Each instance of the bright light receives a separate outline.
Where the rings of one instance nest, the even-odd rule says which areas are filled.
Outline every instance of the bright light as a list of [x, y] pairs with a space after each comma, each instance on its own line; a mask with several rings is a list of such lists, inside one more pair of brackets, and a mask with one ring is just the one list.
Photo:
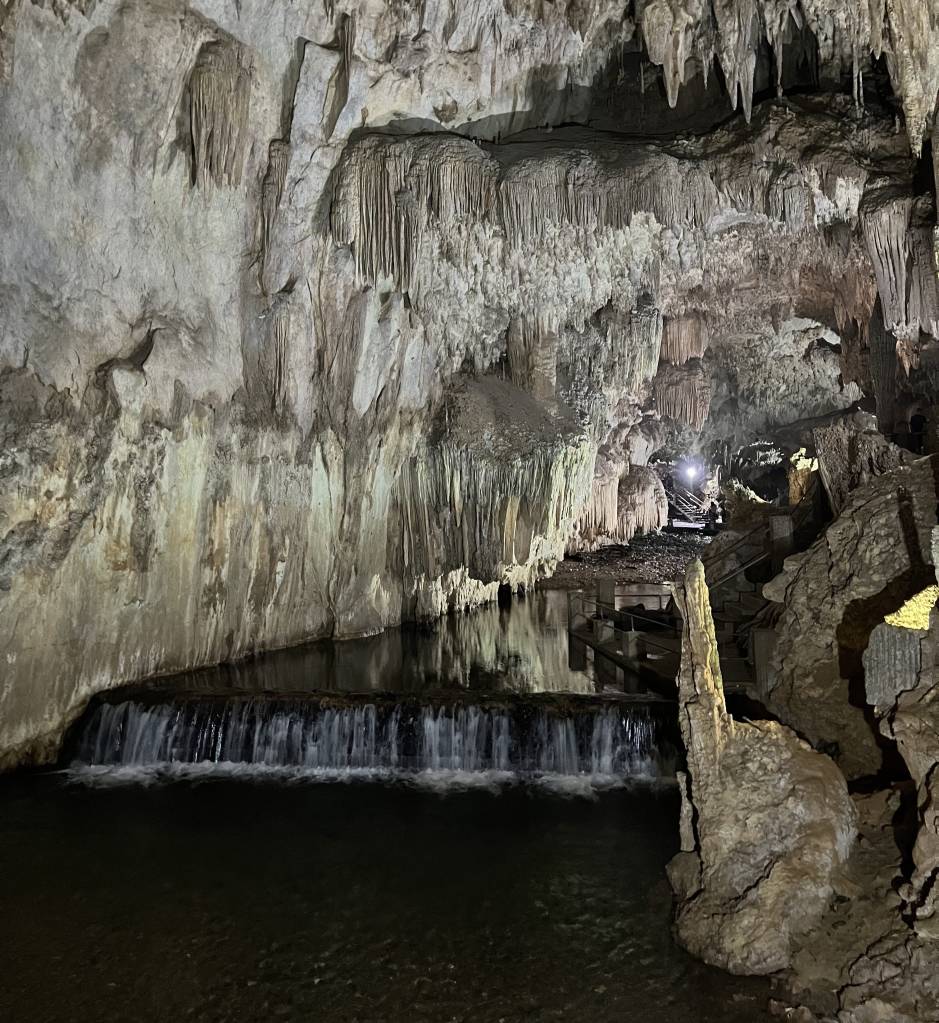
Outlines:
[[696, 466], [692, 465], [686, 466], [685, 473], [686, 477], [689, 483], [693, 483], [696, 478], [698, 474], [698, 470]]

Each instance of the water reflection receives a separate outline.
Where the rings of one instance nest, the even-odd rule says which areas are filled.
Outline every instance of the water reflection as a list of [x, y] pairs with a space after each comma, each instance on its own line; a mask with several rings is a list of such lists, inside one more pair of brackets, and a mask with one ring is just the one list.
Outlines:
[[414, 694], [456, 689], [478, 692], [554, 692], [591, 693], [611, 681], [608, 677], [599, 678], [591, 663], [574, 669], [569, 666], [568, 599], [565, 592], [545, 590], [516, 598], [504, 606], [493, 604], [469, 613], [454, 613], [431, 624], [390, 629], [375, 637], [337, 642], [326, 641], [262, 655], [246, 661], [156, 681], [150, 686], [197, 692], [235, 690], [294, 692], [389, 692]]

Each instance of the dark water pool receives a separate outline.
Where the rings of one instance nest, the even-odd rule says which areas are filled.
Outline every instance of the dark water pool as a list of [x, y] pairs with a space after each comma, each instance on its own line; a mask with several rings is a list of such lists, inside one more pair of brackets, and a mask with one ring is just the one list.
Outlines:
[[730, 977], [694, 961], [674, 945], [670, 932], [670, 895], [663, 867], [676, 848], [677, 794], [668, 791], [610, 791], [588, 802], [522, 788], [437, 794], [400, 785], [337, 784], [282, 786], [228, 782], [106, 789], [67, 786], [55, 775], [0, 780], [0, 1019], [14, 1023], [292, 1020], [313, 1023], [584, 1021], [702, 1021], [753, 1023], [766, 1019], [767, 984]]

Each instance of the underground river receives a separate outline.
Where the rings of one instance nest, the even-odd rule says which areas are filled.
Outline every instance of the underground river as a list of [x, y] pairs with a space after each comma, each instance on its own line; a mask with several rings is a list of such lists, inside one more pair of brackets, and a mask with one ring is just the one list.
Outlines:
[[0, 1018], [18, 1021], [349, 1021], [587, 1021], [762, 1021], [768, 984], [731, 977], [689, 958], [672, 940], [665, 864], [677, 849], [678, 795], [670, 774], [674, 767], [668, 705], [621, 695], [590, 666], [570, 668], [565, 595], [546, 591], [425, 629], [399, 630], [368, 640], [310, 647], [109, 695], [77, 722], [57, 769], [0, 779], [0, 963]]

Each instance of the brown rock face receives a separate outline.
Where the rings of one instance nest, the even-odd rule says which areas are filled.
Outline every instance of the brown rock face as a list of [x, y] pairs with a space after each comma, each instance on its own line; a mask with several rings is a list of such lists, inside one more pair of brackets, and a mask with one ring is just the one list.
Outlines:
[[702, 565], [695, 561], [676, 596], [685, 622], [679, 680], [680, 722], [688, 756], [689, 788], [683, 799], [691, 802], [694, 849], [679, 853], [668, 870], [679, 899], [676, 923], [677, 937], [688, 950], [705, 961], [737, 973], [766, 974], [788, 967], [794, 938], [809, 931], [827, 907], [833, 891], [833, 879], [850, 852], [856, 833], [856, 813], [841, 775], [829, 758], [813, 751], [790, 730], [772, 722], [751, 723], [735, 721], [726, 711], [718, 653]]
[[930, 614], [928, 629], [909, 628], [885, 623], [875, 629], [864, 657], [867, 697], [874, 708], [882, 734], [895, 741], [917, 787], [918, 832], [913, 851], [914, 870], [908, 883], [899, 890], [918, 934], [930, 940], [939, 939], [939, 925], [936, 882], [939, 877], [939, 732], [939, 617], [934, 606]]
[[779, 717], [817, 746], [829, 745], [839, 766], [850, 779], [879, 771], [882, 760], [875, 729], [864, 701], [862, 656], [873, 628], [917, 590], [932, 582], [930, 530], [936, 521], [938, 456], [930, 456], [875, 478], [854, 492], [842, 513], [808, 551], [787, 559], [782, 573], [764, 587], [765, 597], [785, 604], [776, 627], [778, 638], [771, 666], [770, 704]]
[[911, 453], [891, 443], [860, 416], [855, 416], [856, 421], [842, 420], [814, 430], [813, 437], [818, 457], [820, 475], [833, 511], [836, 515], [848, 504], [852, 493], [876, 477], [913, 461], [914, 457]]

